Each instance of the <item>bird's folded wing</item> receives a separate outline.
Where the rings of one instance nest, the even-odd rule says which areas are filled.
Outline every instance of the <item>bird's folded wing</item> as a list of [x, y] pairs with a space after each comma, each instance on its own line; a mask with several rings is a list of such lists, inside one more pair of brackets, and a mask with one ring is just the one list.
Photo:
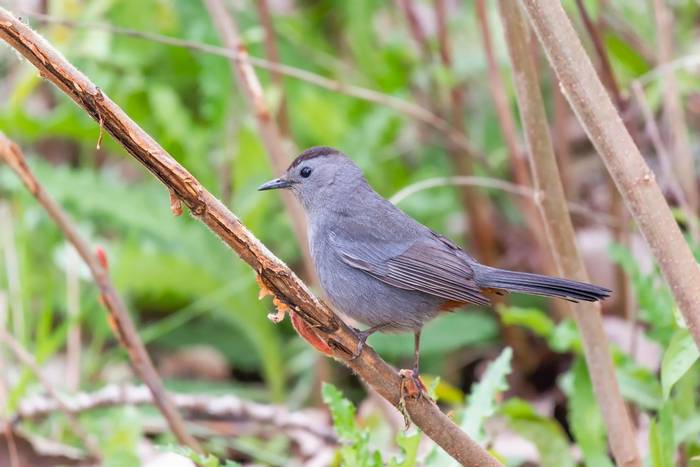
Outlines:
[[472, 268], [454, 251], [441, 242], [435, 241], [418, 241], [397, 255], [387, 258], [385, 253], [374, 242], [356, 243], [350, 248], [342, 248], [339, 243], [335, 243], [336, 250], [345, 263], [363, 271], [388, 284], [402, 289], [419, 291], [451, 301], [486, 305], [490, 303], [473, 280], [474, 274]]

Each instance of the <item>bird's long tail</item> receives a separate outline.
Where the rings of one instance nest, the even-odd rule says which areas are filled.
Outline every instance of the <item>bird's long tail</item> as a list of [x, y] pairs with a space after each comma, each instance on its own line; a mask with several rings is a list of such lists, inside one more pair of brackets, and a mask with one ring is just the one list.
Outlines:
[[497, 289], [514, 292], [560, 298], [572, 301], [598, 301], [609, 297], [611, 290], [603, 287], [577, 281], [529, 273], [504, 270], [480, 265], [474, 279], [478, 286], [484, 289]]

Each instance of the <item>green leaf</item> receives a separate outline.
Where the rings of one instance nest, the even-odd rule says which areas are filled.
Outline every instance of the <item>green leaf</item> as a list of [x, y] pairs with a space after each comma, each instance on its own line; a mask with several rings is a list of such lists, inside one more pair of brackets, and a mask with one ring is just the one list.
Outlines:
[[415, 467], [417, 464], [418, 449], [421, 437], [420, 431], [411, 435], [407, 435], [403, 430], [397, 434], [396, 441], [402, 452], [402, 454], [398, 457], [394, 457], [390, 460], [389, 465], [391, 467]]
[[[481, 344], [495, 339], [498, 334], [498, 327], [495, 319], [488, 314], [475, 312], [455, 313], [443, 315], [427, 324], [424, 328], [421, 341], [421, 357], [426, 358], [433, 356], [443, 357], [447, 353], [465, 346]], [[377, 333], [368, 340], [376, 351], [384, 357], [390, 360], [413, 356], [413, 336], [409, 334], [381, 334]]]
[[[511, 372], [511, 364], [512, 351], [511, 347], [506, 347], [501, 353], [498, 358], [491, 363], [479, 383], [474, 385], [471, 395], [467, 397], [464, 408], [458, 413], [457, 418], [460, 422], [460, 428], [477, 441], [483, 444], [487, 441], [483, 426], [484, 422], [496, 412], [497, 408], [496, 399], [499, 393], [509, 388], [505, 377]], [[436, 445], [427, 457], [425, 465], [442, 467], [459, 465], [446, 452]]]
[[661, 381], [663, 396], [665, 400], [669, 397], [671, 390], [674, 385], [690, 368], [698, 359], [700, 354], [692, 336], [687, 329], [678, 329], [672, 337], [668, 347], [664, 354], [661, 366]]
[[674, 435], [672, 415], [672, 407], [668, 404], [664, 404], [658, 415], [657, 419], [652, 421], [650, 426], [649, 437], [650, 457], [652, 467], [672, 467], [675, 465], [674, 460], [675, 447], [674, 442]]
[[608, 455], [608, 450], [606, 442], [606, 432], [599, 406], [594, 396], [588, 369], [582, 357], [577, 357], [571, 370], [572, 380], [569, 397], [569, 421], [574, 438], [581, 449], [587, 467], [612, 467], [612, 463]]
[[381, 454], [377, 451], [372, 452], [369, 447], [369, 432], [365, 429], [359, 429], [355, 419], [356, 410], [353, 404], [332, 384], [324, 383], [322, 389], [323, 400], [329, 408], [333, 421], [334, 429], [344, 444], [339, 451], [344, 465], [353, 466], [382, 466]]
[[338, 388], [329, 383], [324, 383], [322, 389], [323, 402], [329, 407], [333, 421], [334, 429], [341, 438], [348, 441], [352, 441], [359, 431], [355, 421], [355, 407], [349, 400], [345, 398]]
[[540, 337], [547, 338], [552, 334], [556, 326], [553, 320], [541, 310], [536, 308], [526, 308], [510, 306], [499, 306], [498, 311], [501, 316], [502, 322], [507, 325], [516, 325], [524, 327]]
[[166, 452], [172, 452], [180, 455], [194, 462], [201, 467], [240, 467], [241, 464], [230, 460], [226, 460], [222, 463], [220, 459], [211, 454], [200, 454], [188, 447], [176, 445], [168, 445], [159, 447], [162, 450]]
[[582, 345], [579, 331], [574, 321], [569, 319], [567, 319], [559, 323], [554, 330], [548, 340], [550, 347], [557, 352], [569, 352], [582, 353]]
[[475, 385], [460, 416], [461, 421], [460, 426], [467, 434], [479, 443], [483, 443], [487, 441], [483, 424], [497, 411], [497, 396], [508, 388], [507, 377], [511, 370], [512, 348], [506, 347], [501, 353], [499, 357], [490, 364], [479, 383]]
[[521, 399], [513, 398], [501, 407], [501, 411], [508, 419], [508, 423], [511, 428], [535, 444], [540, 456], [540, 466], [545, 467], [574, 467], [575, 465], [565, 433], [559, 424], [553, 419], [539, 415], [529, 403]]

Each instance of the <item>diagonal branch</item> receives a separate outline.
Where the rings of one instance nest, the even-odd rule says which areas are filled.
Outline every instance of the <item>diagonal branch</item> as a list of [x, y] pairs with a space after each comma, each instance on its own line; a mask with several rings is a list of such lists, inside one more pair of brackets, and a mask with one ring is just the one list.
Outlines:
[[[0, 37], [32, 63], [42, 75], [56, 85], [80, 106], [124, 147], [128, 153], [140, 162], [189, 207], [191, 214], [205, 224], [247, 263], [254, 269], [267, 289], [282, 303], [286, 304], [332, 348], [334, 357], [340, 360], [398, 409], [401, 405], [402, 379], [398, 372], [384, 361], [370, 348], [365, 348], [360, 357], [353, 360], [352, 356], [359, 342], [351, 329], [335, 316], [327, 306], [316, 299], [294, 273], [253, 236], [251, 232], [217, 199], [202, 186], [188, 171], [177, 162], [83, 74], [78, 71], [41, 37], [19, 21], [5, 9], [0, 8]], [[420, 397], [405, 399], [403, 405], [407, 414], [417, 426], [460, 463], [470, 466], [496, 466], [500, 464], [449, 419], [432, 401]]]
[[0, 133], [0, 160], [4, 160], [23, 182], [27, 189], [43, 207], [78, 253], [88, 267], [101, 293], [100, 297], [108, 312], [112, 327], [120, 342], [127, 352], [136, 373], [150, 389], [158, 407], [178, 441], [200, 452], [200, 444], [186, 432], [183, 421], [169, 397], [144, 345], [140, 338], [123, 302], [110, 280], [106, 265], [106, 260], [101, 260], [95, 252], [80, 234], [68, 216], [56, 202], [45, 190], [30, 170], [19, 147]]

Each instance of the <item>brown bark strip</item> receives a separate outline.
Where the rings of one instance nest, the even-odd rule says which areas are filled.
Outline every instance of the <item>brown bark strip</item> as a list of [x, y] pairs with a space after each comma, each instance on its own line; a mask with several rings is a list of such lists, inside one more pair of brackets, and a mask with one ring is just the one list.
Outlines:
[[[485, 0], [475, 0], [474, 4], [479, 28], [483, 43], [484, 52], [486, 57], [489, 87], [494, 106], [511, 164], [512, 176], [516, 183], [524, 187], [532, 188], [532, 182], [529, 172], [527, 156], [524, 151], [520, 149], [516, 125], [510, 107], [505, 84], [501, 75], [493, 47]], [[550, 275], [556, 274], [552, 253], [547, 247], [546, 241], [540, 216], [536, 206], [519, 199], [518, 203], [533, 240], [543, 261], [543, 270]], [[568, 308], [557, 303], [553, 309], [560, 318], [566, 317]], [[534, 197], [535, 204], [539, 203], [539, 197]]]
[[[525, 18], [519, 7], [506, 0], [500, 0], [499, 5], [510, 55], [519, 107], [532, 167], [534, 186], [542, 190], [544, 194], [540, 207], [550, 248], [555, 252], [554, 256], [560, 274], [566, 277], [585, 282], [589, 279], [575, 241], [575, 234], [568, 211], [549, 131], [549, 127], [540, 90], [536, 67], [531, 53], [530, 34]], [[600, 305], [596, 303], [582, 303], [571, 306], [581, 334], [585, 354], [595, 394], [600, 406], [614, 456], [619, 466], [641, 466], [641, 459], [637, 451], [632, 425], [618, 386], [601, 317]]]
[[[203, 187], [200, 183], [91, 82], [70, 64], [42, 38], [24, 25], [5, 9], [0, 8], [0, 37], [30, 61], [43, 76], [55, 84], [97, 121], [102, 118], [104, 127], [122, 146], [179, 197], [183, 200], [194, 216], [206, 225], [259, 274], [266, 287], [280, 300], [288, 305], [324, 339], [333, 350], [334, 356], [345, 364], [395, 407], [399, 407], [402, 382], [398, 372], [379, 357], [371, 348], [366, 347], [359, 359], [350, 359], [359, 342], [351, 329], [335, 316], [327, 306], [316, 299], [292, 271], [276, 257], [217, 199]], [[496, 466], [500, 464], [450, 420], [434, 403], [424, 398], [405, 400], [406, 411], [417, 426], [460, 463], [469, 466]]]
[[0, 131], [0, 160], [4, 160], [22, 181], [28, 190], [44, 208], [87, 265], [100, 291], [101, 301], [107, 310], [111, 326], [117, 336], [120, 343], [126, 350], [136, 373], [151, 390], [156, 404], [179, 442], [201, 452], [201, 448], [196, 440], [187, 433], [183, 421], [169, 397], [144, 345], [140, 338], [124, 304], [110, 280], [108, 272], [93, 248], [82, 237], [68, 216], [49, 194], [44, 189], [27, 166], [23, 155], [18, 146], [8, 139]]

